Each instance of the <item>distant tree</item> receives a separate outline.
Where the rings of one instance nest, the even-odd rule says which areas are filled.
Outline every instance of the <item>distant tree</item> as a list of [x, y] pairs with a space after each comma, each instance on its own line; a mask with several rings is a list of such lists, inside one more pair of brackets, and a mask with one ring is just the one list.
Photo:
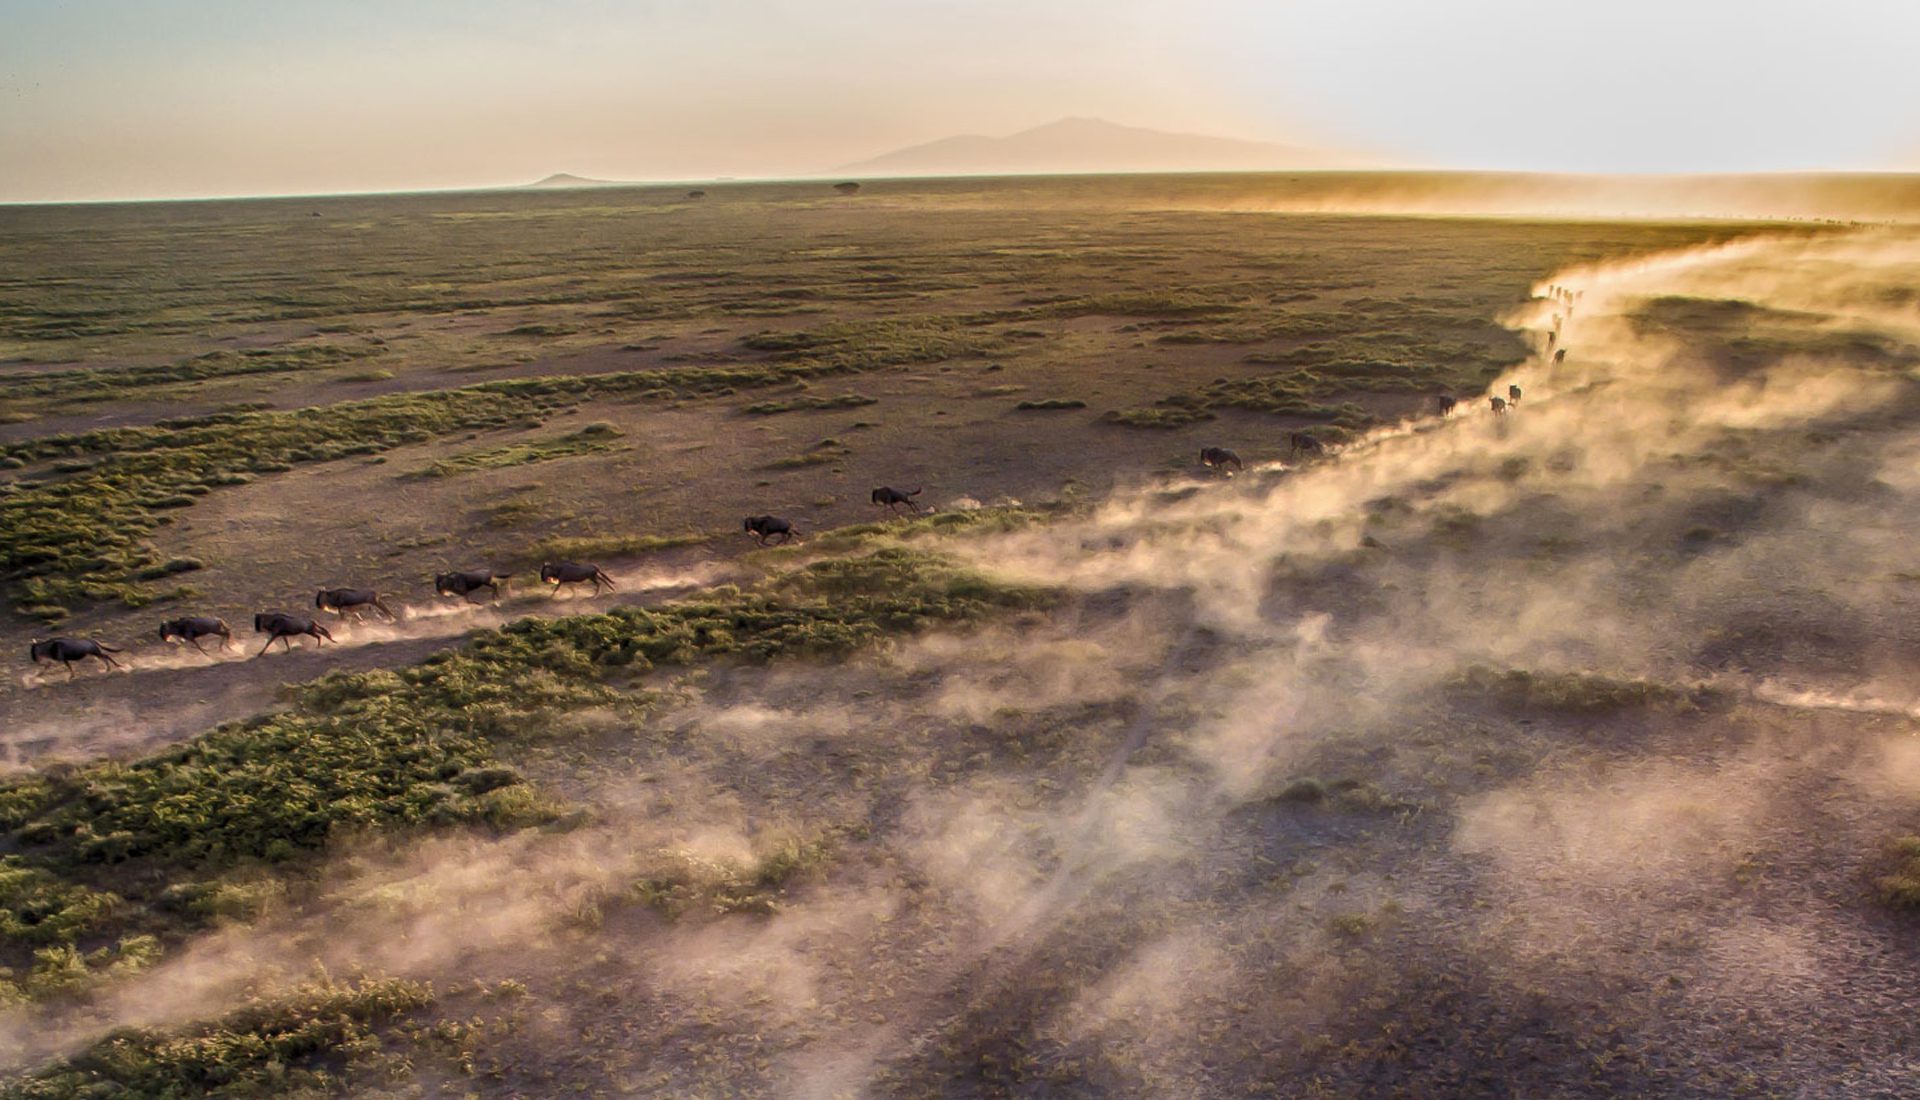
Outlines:
[[860, 190], [860, 184], [856, 182], [843, 182], [834, 185], [834, 190], [843, 195], [852, 195], [856, 193]]

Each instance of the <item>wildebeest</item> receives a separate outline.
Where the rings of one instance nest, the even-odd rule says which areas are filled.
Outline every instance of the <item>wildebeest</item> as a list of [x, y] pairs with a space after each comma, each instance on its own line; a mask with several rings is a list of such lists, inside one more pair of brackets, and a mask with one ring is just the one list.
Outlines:
[[1314, 455], [1324, 454], [1325, 446], [1323, 442], [1311, 434], [1295, 432], [1289, 434], [1289, 454], [1297, 454], [1303, 451]]
[[1212, 468], [1224, 468], [1230, 465], [1237, 470], [1243, 470], [1244, 466], [1238, 455], [1230, 449], [1218, 447], [1206, 447], [1199, 450], [1199, 458], [1202, 465]]
[[1445, 417], [1451, 414], [1457, 406], [1457, 399], [1449, 395], [1441, 394], [1435, 396], [1434, 400], [1440, 416]]
[[391, 620], [397, 618], [375, 591], [345, 588], [320, 589], [316, 594], [314, 605], [317, 609], [334, 612], [343, 616], [349, 611], [356, 611], [371, 606]]
[[208, 636], [220, 637], [222, 649], [232, 648], [231, 630], [224, 620], [212, 617], [185, 617], [165, 621], [160, 624], [158, 633], [161, 642], [187, 641], [202, 653], [207, 653], [198, 639]]
[[1507, 400], [1498, 396], [1494, 396], [1490, 398], [1491, 411], [1496, 414], [1502, 414], [1506, 412], [1507, 408]]
[[596, 565], [571, 562], [543, 563], [540, 572], [541, 581], [553, 585], [553, 594], [556, 598], [562, 586], [569, 584], [592, 583], [596, 597], [600, 594], [603, 584], [607, 591], [615, 591], [614, 582]]
[[477, 603], [472, 594], [482, 588], [489, 589], [497, 600], [501, 594], [499, 585], [510, 578], [512, 574], [499, 574], [484, 570], [480, 571], [459, 571], [439, 574], [434, 577], [435, 592], [442, 596], [461, 596], [471, 603]]
[[48, 640], [35, 640], [30, 643], [30, 656], [35, 665], [46, 659], [63, 662], [71, 680], [75, 676], [73, 663], [90, 657], [98, 658], [112, 668], [117, 669], [123, 667], [108, 654], [122, 651], [94, 640], [65, 637], [58, 637]]
[[872, 490], [871, 500], [874, 505], [887, 505], [891, 511], [901, 504], [907, 505], [911, 511], [918, 512], [919, 508], [912, 498], [921, 494], [922, 488], [904, 491], [885, 486]]
[[1558, 334], [1556, 330], [1548, 333], [1546, 346], [1548, 351], [1552, 351], [1557, 343]]
[[781, 544], [790, 541], [795, 535], [791, 522], [785, 519], [770, 515], [746, 516], [743, 526], [744, 531], [753, 535], [761, 546], [767, 545], [769, 538], [777, 535]]
[[314, 637], [318, 646], [334, 640], [329, 631], [311, 618], [276, 612], [257, 613], [254, 619], [255, 633], [267, 633], [269, 638], [258, 655], [263, 655], [275, 640], [281, 641], [285, 649], [291, 651], [290, 637], [304, 635]]
[[1557, 365], [1563, 363], [1567, 355], [1567, 348], [1561, 348], [1555, 353], [1553, 362]]
[[1516, 406], [1520, 403], [1522, 395], [1522, 388], [1516, 384], [1510, 384], [1507, 391], [1507, 400], [1510, 405]]

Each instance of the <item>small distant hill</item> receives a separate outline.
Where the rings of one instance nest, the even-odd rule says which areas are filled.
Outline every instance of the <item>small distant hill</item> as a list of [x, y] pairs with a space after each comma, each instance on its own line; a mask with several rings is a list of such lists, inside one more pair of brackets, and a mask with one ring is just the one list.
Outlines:
[[524, 186], [531, 189], [557, 189], [626, 186], [622, 182], [593, 179], [565, 173], [556, 173], [533, 183]]
[[837, 168], [837, 172], [873, 175], [970, 175], [1185, 171], [1275, 171], [1370, 167], [1358, 158], [1336, 152], [1260, 142], [1130, 127], [1094, 118], [1068, 118], [1004, 137], [960, 135], [902, 149]]

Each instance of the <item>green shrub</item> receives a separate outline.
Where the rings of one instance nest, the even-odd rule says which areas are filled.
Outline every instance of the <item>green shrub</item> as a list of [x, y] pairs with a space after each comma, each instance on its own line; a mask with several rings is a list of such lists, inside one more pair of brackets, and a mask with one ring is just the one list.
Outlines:
[[1920, 912], [1920, 836], [1905, 836], [1894, 842], [1892, 854], [1894, 864], [1891, 872], [1879, 879], [1877, 884], [1880, 896], [1884, 903], [1894, 908]]
[[269, 1001], [256, 1002], [213, 1023], [169, 1030], [129, 1029], [117, 1031], [83, 1051], [0, 1088], [0, 1100], [92, 1100], [107, 1097], [247, 1097], [338, 1095], [362, 1076], [353, 1058], [381, 1048], [379, 1028], [433, 1004], [432, 988], [420, 983], [395, 980], [364, 980], [357, 983], [324, 982], [305, 986]]

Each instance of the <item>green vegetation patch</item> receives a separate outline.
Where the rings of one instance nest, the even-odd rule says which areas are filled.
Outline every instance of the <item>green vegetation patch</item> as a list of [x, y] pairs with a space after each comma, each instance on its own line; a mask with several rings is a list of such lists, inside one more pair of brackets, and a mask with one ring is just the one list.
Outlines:
[[1894, 908], [1909, 911], [1920, 911], [1920, 836], [1901, 837], [1894, 843], [1892, 854], [1894, 863], [1891, 871], [1878, 880], [1877, 885], [1880, 898], [1886, 904]]
[[55, 944], [70, 944], [80, 935], [103, 923], [122, 903], [119, 896], [65, 881], [41, 869], [29, 865], [17, 855], [0, 856], [0, 944], [39, 947]]
[[5, 397], [9, 402], [22, 399], [52, 399], [67, 403], [82, 403], [126, 397], [130, 391], [166, 385], [258, 374], [283, 373], [340, 365], [373, 354], [373, 349], [316, 344], [281, 348], [212, 352], [173, 363], [122, 367], [101, 367], [47, 372], [7, 379]]
[[775, 353], [777, 358], [807, 364], [809, 374], [857, 373], [906, 365], [937, 362], [983, 352], [992, 345], [988, 337], [970, 329], [964, 318], [923, 316], [897, 319], [836, 322], [813, 329], [757, 333], [742, 338], [741, 344], [749, 349]]
[[622, 435], [613, 425], [603, 422], [589, 425], [575, 432], [544, 441], [532, 441], [461, 453], [435, 462], [419, 473], [425, 477], [446, 477], [475, 471], [513, 467], [587, 454], [615, 450]]
[[1594, 674], [1531, 671], [1475, 665], [1447, 684], [1449, 691], [1459, 697], [1483, 700], [1507, 710], [1598, 715], [1643, 708], [1702, 709], [1717, 707], [1722, 701], [1716, 693], [1706, 688], [1683, 689], [1646, 680], [1622, 680]]
[[652, 868], [625, 891], [625, 897], [655, 910], [668, 920], [739, 913], [769, 914], [776, 911], [788, 888], [817, 875], [832, 858], [831, 842], [824, 838], [790, 837], [749, 861], [720, 861], [696, 857], [684, 852], [662, 852]]
[[117, 1031], [85, 1050], [0, 1088], [0, 1100], [97, 1100], [101, 1098], [271, 1097], [340, 1095], [356, 1084], [377, 1082], [386, 1051], [382, 1028], [434, 1004], [432, 988], [422, 983], [388, 979], [349, 983], [319, 982], [244, 1008], [213, 1023], [168, 1030], [128, 1029]]
[[773, 415], [796, 411], [814, 411], [860, 407], [877, 403], [878, 399], [854, 393], [848, 393], [829, 397], [804, 396], [788, 399], [757, 403], [746, 407], [744, 412], [755, 415]]

